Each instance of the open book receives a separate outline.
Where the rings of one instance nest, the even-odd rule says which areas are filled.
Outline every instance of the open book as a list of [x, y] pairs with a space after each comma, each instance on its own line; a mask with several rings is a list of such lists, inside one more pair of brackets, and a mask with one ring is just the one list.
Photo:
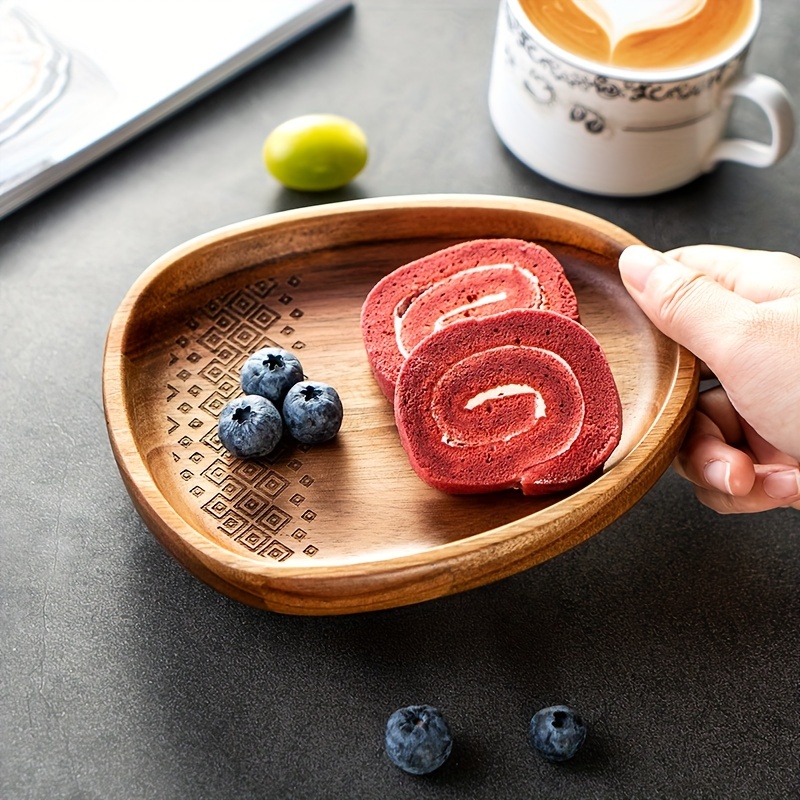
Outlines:
[[352, 4], [352, 0], [217, 0], [211, 3], [194, 0], [131, 0], [127, 2], [101, 2], [97, 0], [0, 0], [0, 218], [219, 84], [300, 37]]

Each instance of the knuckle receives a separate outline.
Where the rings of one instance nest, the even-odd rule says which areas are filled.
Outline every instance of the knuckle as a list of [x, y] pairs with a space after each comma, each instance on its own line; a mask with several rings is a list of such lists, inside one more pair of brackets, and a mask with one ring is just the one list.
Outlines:
[[734, 498], [723, 494], [715, 490], [699, 486], [695, 486], [695, 494], [700, 503], [718, 513], [726, 515], [728, 514], [737, 513], [733, 508], [734, 502]]
[[700, 290], [704, 277], [698, 274], [692, 276], [688, 279], [676, 278], [661, 287], [661, 292], [658, 302], [657, 311], [661, 319], [670, 322], [674, 322], [684, 317], [696, 314], [701, 309]]
[[729, 515], [750, 513], [765, 510], [763, 502], [759, 502], [751, 495], [744, 497], [737, 497], [725, 494], [716, 490], [697, 487], [695, 493], [698, 500], [704, 505], [722, 515]]
[[709, 279], [700, 273], [689, 276], [677, 277], [659, 288], [656, 312], [670, 330], [682, 332], [686, 337], [691, 336], [691, 342], [686, 342], [695, 353], [703, 354], [706, 363], [713, 373], [718, 374], [718, 370], [735, 354], [745, 333], [737, 330], [738, 316], [734, 317], [722, 306], [719, 296], [709, 290]]
[[777, 251], [769, 254], [777, 266], [784, 267], [796, 270], [800, 273], [800, 258], [787, 252]]

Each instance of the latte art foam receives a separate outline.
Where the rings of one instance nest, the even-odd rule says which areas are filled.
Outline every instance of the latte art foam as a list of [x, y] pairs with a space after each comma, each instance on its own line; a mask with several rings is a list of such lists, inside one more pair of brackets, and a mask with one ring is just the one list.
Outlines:
[[537, 29], [547, 38], [563, 49], [588, 60], [619, 67], [643, 69], [669, 69], [687, 66], [703, 61], [725, 51], [736, 43], [747, 29], [755, 13], [755, 0], [519, 0], [522, 9]]
[[601, 26], [609, 39], [612, 50], [627, 36], [635, 34], [645, 29], [664, 28], [677, 25], [688, 20], [701, 11], [705, 4], [705, 0], [648, 0], [640, 0], [636, 2], [629, 0], [574, 0], [576, 6], [594, 21]]

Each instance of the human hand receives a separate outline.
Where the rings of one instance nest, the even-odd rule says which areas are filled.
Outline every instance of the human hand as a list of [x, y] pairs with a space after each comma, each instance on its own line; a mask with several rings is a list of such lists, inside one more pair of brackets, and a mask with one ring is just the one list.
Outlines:
[[710, 245], [684, 247], [663, 254], [641, 246], [631, 246], [620, 255], [620, 273], [628, 291], [658, 329], [696, 355], [719, 381], [720, 386], [701, 393], [689, 431], [674, 464], [677, 471], [695, 484], [697, 497], [707, 506], [722, 513], [753, 512], [788, 506], [800, 509], [800, 259], [793, 255]]

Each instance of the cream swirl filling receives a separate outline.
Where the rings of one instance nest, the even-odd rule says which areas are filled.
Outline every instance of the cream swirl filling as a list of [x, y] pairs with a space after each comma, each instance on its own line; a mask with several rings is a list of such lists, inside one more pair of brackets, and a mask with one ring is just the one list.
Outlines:
[[[546, 437], [547, 458], [552, 458], [565, 452], [573, 445], [581, 431], [586, 411], [585, 399], [577, 377], [572, 368], [562, 356], [546, 350], [523, 346], [504, 346], [473, 354], [457, 362], [441, 376], [431, 403], [431, 416], [441, 432], [441, 443], [452, 448], [471, 447], [500, 442], [508, 442], [524, 435], [536, 436], [537, 424], [548, 417], [547, 404], [541, 391], [528, 382], [484, 383], [480, 390], [470, 394], [462, 392], [457, 388], [468, 384], [470, 375], [478, 376], [488, 371], [482, 367], [492, 364], [505, 350], [519, 353], [522, 370], [528, 371], [533, 367], [532, 360], [554, 380], [560, 383], [564, 392], [554, 408], [553, 426]], [[529, 395], [529, 400], [518, 405], [514, 417], [506, 420], [501, 427], [496, 427], [500, 418], [492, 416], [489, 406], [518, 401]], [[458, 394], [461, 399], [456, 405], [450, 405], [445, 399]], [[564, 405], [572, 411], [564, 411]], [[480, 413], [485, 408], [489, 413]]]
[[[471, 316], [474, 311], [483, 308], [489, 313], [513, 307], [525, 307], [540, 308], [547, 304], [538, 277], [529, 270], [510, 263], [480, 265], [462, 270], [435, 282], [415, 296], [404, 299], [395, 306], [393, 318], [396, 346], [403, 358], [407, 358], [414, 346], [428, 333], [440, 330], [455, 319]], [[463, 294], [468, 301], [444, 310], [442, 301], [452, 294]], [[492, 291], [481, 290], [490, 287]]]

